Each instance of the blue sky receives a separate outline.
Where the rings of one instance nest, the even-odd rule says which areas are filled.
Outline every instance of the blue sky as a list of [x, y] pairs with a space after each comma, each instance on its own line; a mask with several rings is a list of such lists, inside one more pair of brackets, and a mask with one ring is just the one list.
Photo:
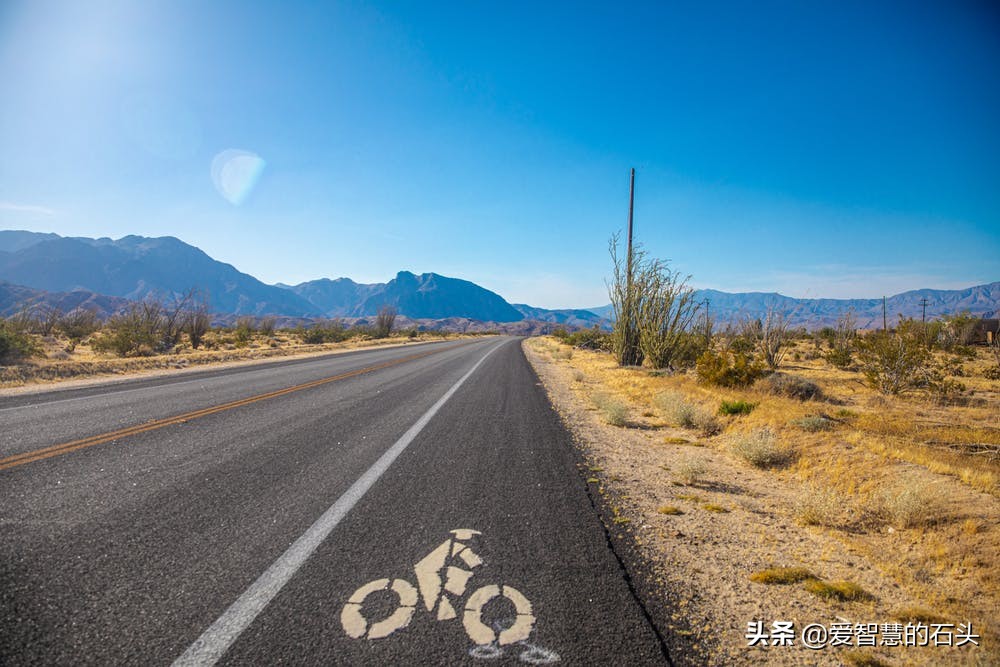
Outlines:
[[87, 236], [174, 235], [270, 283], [343, 276], [366, 282], [389, 280], [398, 270], [432, 271], [475, 281], [516, 302], [548, 307], [583, 307], [606, 303], [607, 241], [626, 222], [629, 167], [637, 168], [636, 235], [650, 251], [692, 276], [693, 285], [733, 291], [777, 291], [794, 296], [873, 297], [921, 287], [954, 288], [1000, 280], [1000, 10], [988, 2], [670, 2], [638, 3], [528, 2], [283, 3], [227, 2], [8, 2], [0, 4], [0, 227]]

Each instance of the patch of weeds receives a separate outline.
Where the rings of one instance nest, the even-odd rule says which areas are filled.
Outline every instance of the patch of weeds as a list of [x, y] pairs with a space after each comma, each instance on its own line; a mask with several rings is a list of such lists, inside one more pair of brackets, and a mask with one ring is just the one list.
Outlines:
[[598, 466], [589, 466], [588, 469], [591, 472], [603, 472], [603, 468]]
[[707, 467], [703, 461], [697, 460], [684, 460], [678, 467], [676, 471], [677, 475], [685, 484], [690, 485], [696, 484], [703, 478], [707, 471]]
[[678, 494], [675, 498], [692, 502], [701, 502], [702, 498], [696, 494]]
[[811, 432], [827, 431], [832, 429], [834, 424], [832, 420], [820, 415], [809, 415], [801, 418], [792, 420], [792, 424], [806, 431]]
[[617, 398], [607, 393], [602, 392], [593, 395], [593, 401], [598, 408], [603, 412], [605, 421], [612, 426], [626, 426], [628, 411], [624, 402]]
[[798, 497], [794, 505], [793, 510], [796, 521], [802, 525], [837, 526], [842, 505], [841, 501], [835, 493], [814, 488]]
[[665, 505], [658, 508], [657, 511], [659, 514], [666, 515], [678, 515], [683, 514], [682, 510], [675, 506]]
[[587, 483], [598, 483], [600, 482], [599, 478], [595, 477], [591, 477], [587, 479]]
[[892, 617], [902, 622], [910, 622], [917, 623], [921, 622], [926, 624], [937, 623], [947, 623], [946, 619], [940, 615], [932, 611], [922, 607], [904, 607], [893, 611]]
[[887, 663], [870, 653], [859, 651], [846, 651], [840, 655], [846, 664], [856, 667], [890, 667], [889, 663]]
[[585, 381], [586, 377], [584, 373], [580, 370], [576, 370], [573, 375], [573, 380], [581, 383]]
[[802, 400], [818, 399], [822, 397], [821, 389], [817, 384], [800, 376], [781, 373], [773, 373], [757, 381], [756, 388], [772, 394]]
[[850, 419], [858, 417], [859, 415], [858, 413], [845, 408], [841, 408], [836, 411], [835, 416], [842, 419]]
[[817, 579], [810, 580], [805, 583], [805, 589], [809, 592], [826, 599], [834, 599], [842, 601], [854, 601], [871, 600], [873, 596], [856, 583], [848, 581], [825, 582]]
[[677, 392], [668, 391], [659, 393], [653, 401], [671, 423], [683, 428], [696, 429], [706, 436], [711, 436], [721, 431], [722, 426], [712, 413], [701, 406], [690, 402]]
[[778, 442], [774, 433], [768, 426], [745, 433], [735, 435], [730, 441], [730, 447], [734, 454], [743, 459], [755, 467], [762, 468], [770, 468], [785, 465], [792, 461], [795, 457], [795, 450]]
[[756, 403], [739, 400], [732, 401], [722, 400], [720, 404], [719, 414], [724, 416], [747, 415], [751, 413], [756, 406]]
[[976, 518], [969, 518], [963, 521], [961, 526], [962, 530], [965, 534], [973, 535], [984, 532], [985, 528]]
[[731, 511], [724, 506], [713, 503], [707, 503], [702, 507], [707, 511], [717, 513], [728, 513]]
[[664, 444], [690, 444], [690, 441], [688, 439], [677, 437], [669, 437], [664, 439]]
[[877, 517], [897, 528], [903, 529], [933, 524], [940, 519], [942, 499], [940, 491], [935, 487], [929, 487], [913, 481], [883, 491], [874, 501], [873, 511]]
[[818, 578], [812, 572], [805, 568], [799, 567], [781, 567], [777, 568], [771, 568], [756, 572], [750, 575], [750, 580], [758, 583], [767, 584], [791, 584]]

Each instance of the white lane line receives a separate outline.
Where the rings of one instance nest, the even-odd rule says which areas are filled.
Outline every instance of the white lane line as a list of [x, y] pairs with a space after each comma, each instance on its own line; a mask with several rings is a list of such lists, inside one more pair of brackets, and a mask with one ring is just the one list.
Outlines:
[[509, 341], [503, 341], [493, 347], [435, 403], [325, 512], [173, 663], [174, 667], [214, 665], [300, 568], [331, 532], [415, 438], [446, 402], [494, 351]]

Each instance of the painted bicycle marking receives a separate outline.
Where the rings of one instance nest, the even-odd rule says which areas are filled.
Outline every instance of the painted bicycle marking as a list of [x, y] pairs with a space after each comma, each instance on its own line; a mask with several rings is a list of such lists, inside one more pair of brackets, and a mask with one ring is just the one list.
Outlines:
[[[404, 579], [377, 579], [361, 586], [350, 596], [341, 613], [341, 624], [350, 638], [376, 640], [384, 638], [409, 626], [422, 599], [424, 608], [442, 622], [459, 618], [457, 603], [462, 611], [462, 623], [466, 633], [475, 646], [469, 652], [469, 656], [493, 660], [503, 654], [503, 647], [518, 645], [524, 649], [519, 656], [522, 661], [534, 664], [543, 664], [558, 661], [560, 657], [555, 652], [527, 643], [536, 621], [530, 601], [516, 588], [503, 584], [485, 584], [470, 593], [462, 606], [458, 601], [467, 593], [469, 581], [474, 575], [473, 570], [484, 563], [467, 542], [482, 533], [469, 529], [451, 530], [449, 537], [414, 566], [417, 586]], [[385, 618], [376, 622], [366, 618], [363, 609], [364, 602], [372, 593], [390, 590], [397, 598], [395, 609]], [[513, 617], [488, 626], [482, 619], [485, 606], [498, 598], [506, 598], [516, 611]]]

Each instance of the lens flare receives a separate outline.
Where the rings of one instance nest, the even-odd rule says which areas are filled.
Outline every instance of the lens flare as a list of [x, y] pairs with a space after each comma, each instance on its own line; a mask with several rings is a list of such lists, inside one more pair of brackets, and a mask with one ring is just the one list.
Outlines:
[[265, 160], [258, 155], [250, 151], [234, 149], [227, 149], [217, 154], [213, 159], [211, 169], [212, 180], [217, 191], [228, 201], [234, 205], [241, 205], [251, 193], [259, 180], [266, 165]]

